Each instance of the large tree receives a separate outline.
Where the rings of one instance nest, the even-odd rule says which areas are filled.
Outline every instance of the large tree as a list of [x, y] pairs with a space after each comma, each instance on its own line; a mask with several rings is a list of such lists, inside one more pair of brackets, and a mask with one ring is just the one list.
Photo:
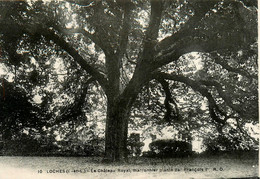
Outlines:
[[[165, 1], [155, 0], [148, 1], [114, 0], [68, 0], [45, 2], [38, 1], [18, 2], [1, 2], [1, 9], [0, 29], [1, 35], [2, 57], [8, 59], [9, 65], [16, 75], [23, 74], [29, 67], [30, 79], [29, 88], [36, 85], [41, 86], [50, 81], [57, 82], [61, 79], [56, 76], [50, 79], [46, 65], [52, 65], [45, 62], [51, 59], [61, 59], [60, 66], [67, 68], [62, 89], [67, 89], [80, 95], [74, 98], [75, 104], [68, 108], [71, 112], [64, 112], [59, 119], [63, 120], [84, 115], [86, 95], [89, 90], [98, 91], [105, 96], [106, 110], [105, 143], [105, 160], [112, 161], [119, 161], [127, 159], [127, 138], [130, 119], [136, 118], [138, 111], [143, 114], [143, 109], [147, 110], [146, 117], [148, 112], [156, 113], [159, 121], [169, 124], [177, 123], [184, 126], [193, 113], [199, 113], [200, 107], [184, 106], [185, 96], [190, 99], [195, 98], [207, 104], [205, 112], [209, 116], [206, 120], [216, 126], [216, 131], [222, 133], [229, 120], [235, 120], [236, 129], [243, 131], [243, 125], [248, 122], [257, 122], [258, 117], [257, 90], [257, 1], [223, 0], [206, 1], [194, 0]], [[190, 69], [190, 64], [197, 59], [203, 64], [203, 69], [195, 71]], [[197, 124], [204, 125], [205, 118], [196, 118]], [[48, 94], [42, 94], [43, 99], [48, 98]]]

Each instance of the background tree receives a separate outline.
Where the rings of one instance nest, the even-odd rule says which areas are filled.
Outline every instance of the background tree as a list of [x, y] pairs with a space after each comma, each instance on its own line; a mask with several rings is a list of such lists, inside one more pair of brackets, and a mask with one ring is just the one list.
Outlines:
[[[185, 0], [177, 1], [160, 1], [156, 0], [146, 1], [113, 1], [97, 0], [93, 1], [70, 0], [61, 2], [57, 1], [45, 2], [38, 1], [16, 2], [1, 2], [1, 12], [0, 29], [1, 35], [2, 57], [8, 59], [6, 65], [13, 74], [17, 85], [34, 92], [33, 95], [41, 98], [40, 102], [52, 116], [48, 121], [53, 125], [59, 121], [71, 121], [71, 125], [79, 124], [86, 119], [86, 114], [95, 109], [106, 110], [105, 123], [105, 161], [119, 161], [127, 159], [127, 146], [128, 124], [133, 124], [140, 118], [146, 123], [172, 125], [177, 129], [182, 129], [186, 131], [198, 130], [203, 126], [216, 130], [219, 134], [223, 133], [226, 126], [234, 127], [238, 133], [250, 138], [244, 130], [245, 123], [257, 123], [258, 118], [257, 73], [257, 10], [255, 1], [189, 1]], [[190, 65], [196, 60], [201, 63], [201, 67]], [[89, 95], [89, 90], [98, 95]], [[89, 104], [96, 104], [92, 110]], [[62, 71], [62, 75], [52, 73]]]

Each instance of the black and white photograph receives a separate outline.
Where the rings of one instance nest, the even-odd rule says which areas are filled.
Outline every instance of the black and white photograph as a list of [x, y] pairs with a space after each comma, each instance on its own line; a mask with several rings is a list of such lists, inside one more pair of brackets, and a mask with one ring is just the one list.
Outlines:
[[259, 144], [258, 67], [258, 0], [0, 0], [0, 179], [146, 179], [150, 178], [163, 179], [185, 179], [246, 178], [255, 179], [259, 178]]

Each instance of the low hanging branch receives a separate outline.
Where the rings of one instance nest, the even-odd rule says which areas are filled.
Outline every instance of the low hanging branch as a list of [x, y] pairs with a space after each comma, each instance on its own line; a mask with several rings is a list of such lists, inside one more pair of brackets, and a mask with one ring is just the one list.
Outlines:
[[200, 80], [199, 83], [204, 85], [207, 86], [214, 86], [219, 94], [220, 97], [224, 100], [227, 105], [228, 106], [242, 117], [246, 118], [247, 117], [246, 115], [246, 111], [245, 111], [241, 108], [234, 104], [233, 104], [232, 100], [229, 96], [229, 95], [225, 93], [223, 88], [222, 88], [221, 84], [214, 80], [207, 81], [203, 80]]
[[210, 116], [217, 128], [217, 131], [220, 133], [224, 132], [222, 130], [224, 126], [226, 123], [227, 117], [226, 119], [226, 116], [224, 120], [220, 119], [219, 115], [218, 114], [219, 111], [218, 108], [214, 107], [209, 101], [208, 99], [209, 112]]
[[75, 93], [75, 98], [74, 102], [65, 108], [63, 109], [65, 109], [61, 115], [55, 121], [55, 123], [60, 124], [58, 123], [67, 122], [69, 121], [65, 121], [69, 119], [69, 120], [73, 119], [74, 120], [79, 116], [83, 114], [82, 108], [86, 102], [85, 100], [88, 94], [89, 85], [95, 82], [95, 79], [92, 77], [91, 76], [84, 84], [83, 82], [82, 90], [80, 94], [81, 95], [76, 95], [78, 93]]
[[[166, 80], [164, 79], [172, 80], [176, 81], [181, 82], [189, 86], [195, 91], [199, 92], [200, 94], [208, 99], [210, 114], [211, 117], [213, 121], [215, 121], [218, 126], [223, 126], [225, 125], [228, 118], [227, 114], [223, 111], [220, 109], [215, 100], [207, 88], [203, 87], [202, 84], [201, 84], [196, 81], [190, 79], [186, 77], [180, 75], [170, 74], [159, 72], [155, 72], [157, 73], [153, 73], [153, 78], [159, 80]], [[222, 119], [218, 116], [220, 115], [224, 116], [224, 119]]]
[[238, 117], [232, 117], [235, 118], [235, 119], [237, 123], [236, 125], [238, 130], [245, 136], [252, 140], [253, 142], [257, 144], [258, 143], [259, 145], [259, 141], [257, 140], [253, 137], [248, 134], [245, 130], [245, 129], [242, 128], [240, 124], [239, 118]]
[[70, 55], [71, 55], [76, 62], [88, 73], [94, 77], [100, 84], [104, 90], [105, 91], [106, 91], [108, 83], [107, 80], [104, 75], [103, 75], [96, 69], [87, 62], [78, 52], [61, 37], [59, 36], [54, 32], [50, 30], [46, 29], [41, 29], [41, 32], [38, 32], [41, 34], [46, 38], [53, 41], [58, 45]]
[[97, 36], [96, 33], [92, 34], [86, 30], [82, 28], [68, 28], [59, 26], [54, 23], [52, 24], [53, 28], [61, 34], [65, 35], [82, 34], [84, 37], [89, 39], [93, 42], [99, 47], [103, 50], [104, 53], [108, 55], [112, 53], [111, 49], [113, 48], [107, 43], [106, 42], [108, 41], [103, 41], [96, 37]]
[[[167, 122], [171, 123], [171, 119], [173, 116], [174, 120], [178, 120], [180, 119], [180, 115], [179, 110], [177, 104], [173, 98], [171, 94], [170, 87], [169, 89], [169, 84], [166, 80], [162, 79], [158, 79], [159, 82], [162, 86], [166, 96], [165, 97], [164, 104], [166, 109], [165, 118]], [[174, 104], [175, 108], [176, 109], [173, 109], [170, 103]], [[173, 115], [171, 114], [174, 113]]]
[[214, 52], [215, 53], [211, 53], [210, 56], [214, 61], [216, 63], [220, 65], [221, 65], [221, 67], [229, 71], [229, 72], [233, 72], [241, 75], [246, 77], [251, 80], [253, 79], [257, 79], [259, 77], [256, 75], [252, 75], [248, 72], [245, 70], [241, 68], [235, 68], [229, 65], [226, 60], [225, 60], [218, 54]]

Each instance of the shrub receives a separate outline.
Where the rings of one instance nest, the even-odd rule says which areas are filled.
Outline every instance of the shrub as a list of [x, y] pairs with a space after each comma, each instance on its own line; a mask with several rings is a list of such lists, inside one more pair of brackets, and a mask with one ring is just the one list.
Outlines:
[[172, 157], [186, 157], [191, 155], [192, 153], [192, 146], [190, 143], [183, 141], [177, 141], [170, 139], [166, 139], [168, 140], [156, 140], [149, 144], [150, 152], [150, 153], [152, 156], [161, 157], [167, 157], [165, 158]]
[[57, 152], [58, 147], [54, 144], [52, 142], [46, 143], [43, 144], [42, 142], [28, 135], [24, 134], [23, 134], [15, 139], [2, 141], [1, 147], [1, 155], [5, 155], [24, 156], [43, 155], [51, 155], [55, 153], [56, 150]]
[[104, 138], [97, 138], [95, 139], [94, 139], [86, 141], [77, 140], [71, 141], [73, 140], [65, 141], [60, 141], [58, 142], [59, 150], [59, 154], [65, 156], [102, 156], [104, 153]]
[[204, 153], [210, 155], [218, 155], [221, 153], [231, 153], [245, 151], [253, 151], [258, 149], [258, 142], [256, 143], [253, 142], [255, 141], [245, 140], [237, 136], [232, 136], [232, 137], [224, 135], [219, 135], [217, 136], [205, 138], [203, 141], [203, 144], [206, 149]]

